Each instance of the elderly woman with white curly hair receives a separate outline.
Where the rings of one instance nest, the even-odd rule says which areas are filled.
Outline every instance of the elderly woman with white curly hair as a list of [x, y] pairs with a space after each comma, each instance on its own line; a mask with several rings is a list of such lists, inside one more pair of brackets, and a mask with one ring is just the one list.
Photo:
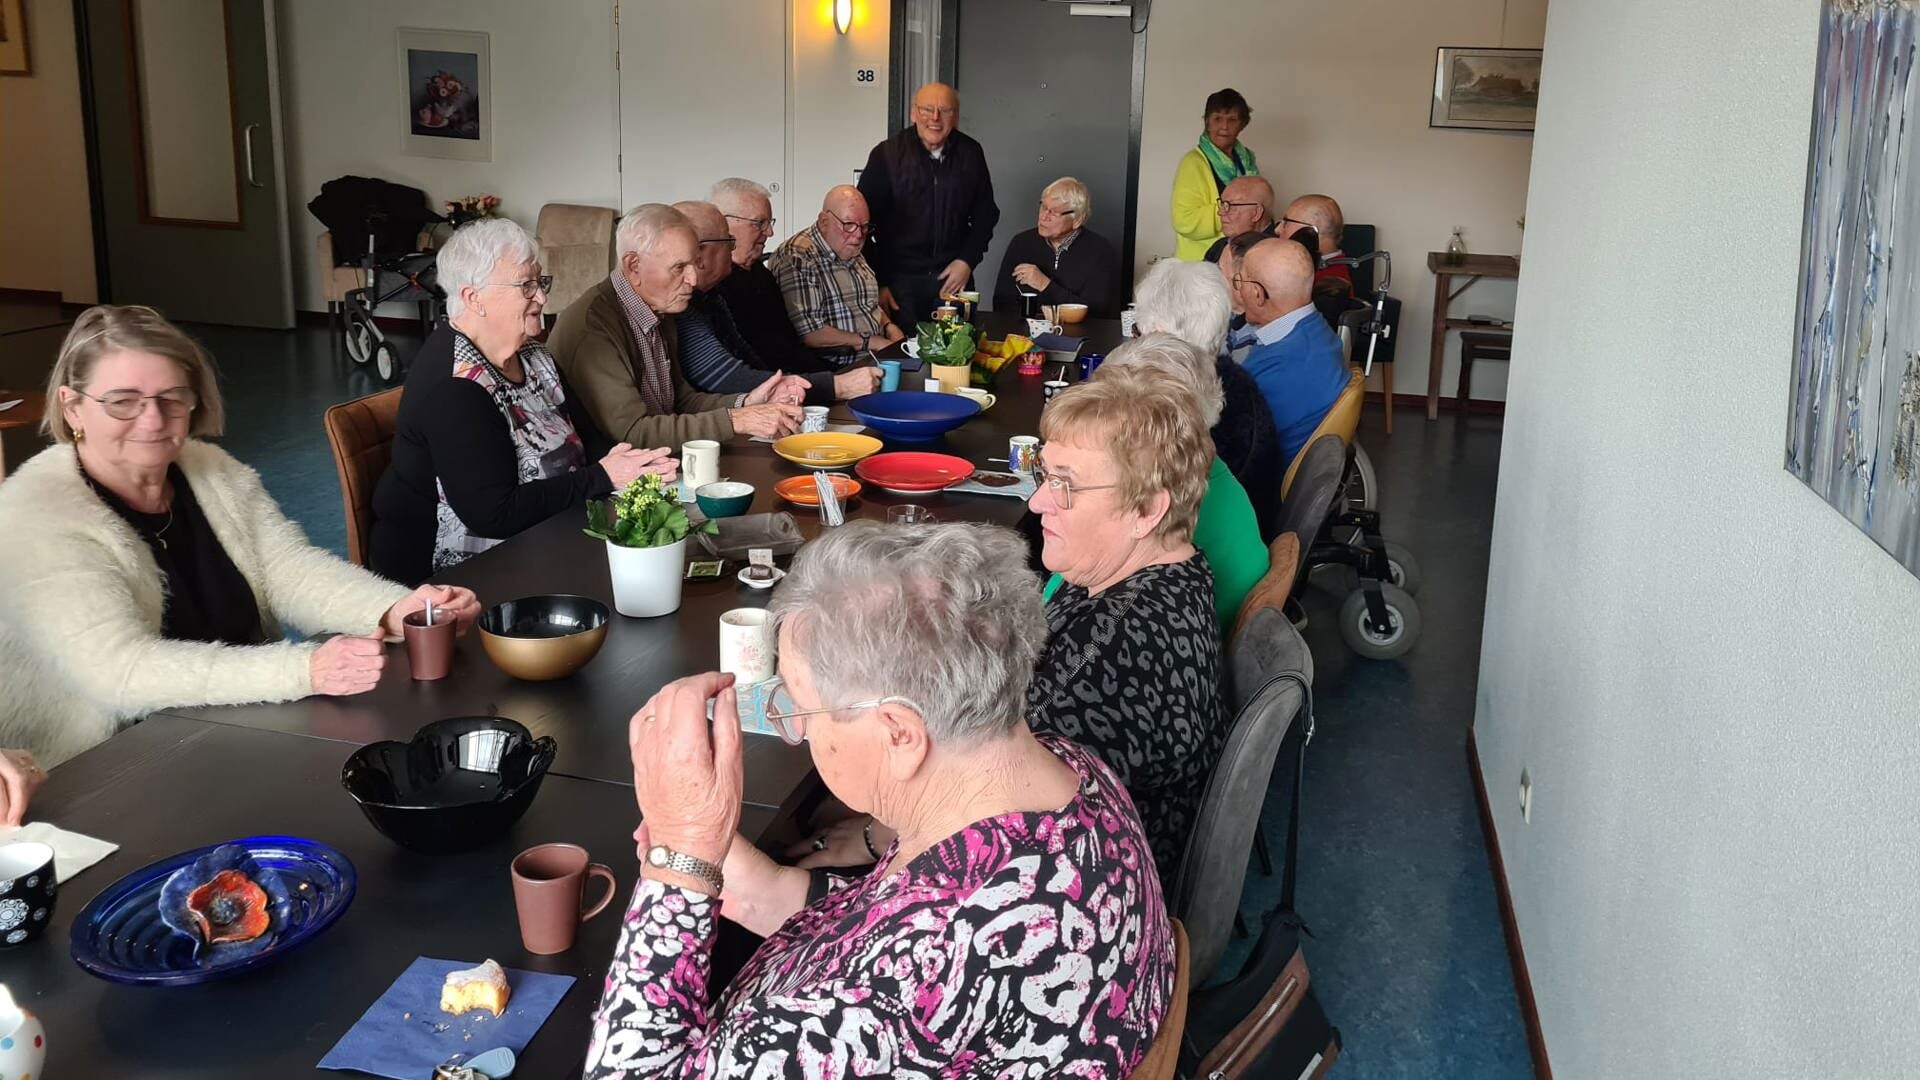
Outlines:
[[[403, 619], [430, 600], [465, 628], [480, 612], [473, 592], [437, 585], [410, 592], [313, 546], [268, 495], [257, 474], [206, 439], [222, 433], [223, 407], [211, 361], [199, 345], [151, 308], [101, 305], [81, 313], [63, 344], [48, 381], [45, 432], [55, 441], [0, 486], [0, 734], [0, 745], [22, 746], [54, 766], [151, 713], [167, 708], [286, 701], [315, 694], [354, 694], [376, 686], [384, 665], [383, 641], [400, 637]], [[9, 818], [30, 792], [13, 759], [0, 767]], [[283, 622], [310, 634], [340, 636], [300, 643], [279, 640]]]
[[[779, 678], [766, 718], [788, 743], [806, 743], [824, 785], [891, 835], [870, 871], [848, 877], [778, 866], [736, 833], [743, 790], [739, 702], [730, 675], [704, 674], [665, 686], [629, 722], [643, 862], [595, 1019], [586, 1077], [787, 1077], [1009, 1075], [1129, 1076], [1151, 1044], [1169, 1005], [1175, 961], [1171, 930], [1139, 817], [1112, 770], [1082, 746], [1028, 728], [1029, 685], [1048, 629], [1014, 534], [991, 526], [947, 525], [911, 530], [856, 521], [805, 546], [773, 599]], [[722, 916], [767, 937], [717, 1000], [707, 989], [713, 943]]]
[[1161, 260], [1152, 266], [1136, 288], [1136, 335], [1163, 331], [1195, 347], [1210, 359], [1218, 385], [1203, 394], [1214, 403], [1209, 412], [1209, 425], [1218, 458], [1247, 491], [1263, 538], [1269, 539], [1277, 532], [1280, 480], [1288, 463], [1283, 459], [1271, 410], [1255, 379], [1227, 354], [1226, 343], [1232, 316], [1232, 296], [1222, 276], [1206, 263]]
[[416, 582], [479, 553], [560, 512], [611, 493], [647, 472], [674, 479], [678, 465], [667, 448], [637, 449], [623, 442], [609, 447], [538, 337], [549, 278], [541, 273], [536, 243], [520, 226], [506, 219], [486, 219], [461, 227], [439, 252], [435, 263], [450, 319], [427, 338], [408, 371], [388, 470], [376, 488], [370, 563], [375, 570], [399, 581]]

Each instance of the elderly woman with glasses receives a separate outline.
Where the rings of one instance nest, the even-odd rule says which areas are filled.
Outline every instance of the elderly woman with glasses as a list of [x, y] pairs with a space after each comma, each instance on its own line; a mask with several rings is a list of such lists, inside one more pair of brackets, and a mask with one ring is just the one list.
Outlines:
[[673, 480], [678, 468], [668, 449], [637, 449], [623, 442], [609, 447], [541, 341], [542, 311], [550, 278], [541, 274], [536, 243], [520, 226], [506, 219], [486, 219], [461, 227], [439, 252], [436, 264], [450, 319], [427, 338], [411, 365], [397, 420], [391, 463], [376, 489], [370, 563], [376, 571], [400, 581], [414, 583], [471, 557], [562, 511], [607, 495], [649, 472]]
[[[1029, 684], [1048, 628], [1013, 534], [989, 526], [945, 525], [909, 530], [856, 521], [803, 548], [773, 601], [780, 683], [766, 716], [787, 742], [805, 742], [826, 788], [887, 827], [891, 836], [870, 872], [844, 877], [778, 866], [736, 833], [742, 799], [741, 694], [719, 673], [679, 680], [655, 695], [629, 723], [643, 864], [594, 1022], [586, 1077], [1040, 1075], [1126, 1078], [1150, 1046], [1170, 1002], [1175, 957], [1160, 885], [1151, 871], [1140, 821], [1112, 770], [1084, 748], [1029, 728]], [[721, 995], [708, 991], [711, 953], [721, 916], [767, 937]]]
[[[1065, 735], [1086, 745], [1121, 778], [1141, 816], [1163, 886], [1172, 886], [1203, 791], [1225, 739], [1219, 700], [1219, 624], [1211, 559], [1194, 542], [1215, 456], [1193, 380], [1128, 360], [1118, 349], [1093, 380], [1058, 394], [1042, 413], [1040, 482], [1029, 502], [1040, 520], [1042, 564], [1057, 575], [1047, 590], [1046, 617], [1050, 634], [1027, 691], [1026, 718], [1037, 732]], [[788, 853], [805, 866], [850, 865], [865, 860], [891, 838], [883, 817], [871, 822], [857, 816], [836, 823]], [[1236, 519], [1242, 534], [1254, 529], [1243, 495]]]
[[[0, 691], [0, 745], [22, 747], [54, 766], [156, 710], [364, 692], [377, 683], [384, 663], [383, 640], [401, 636], [403, 618], [431, 601], [464, 628], [478, 615], [478, 601], [468, 590], [433, 586], [408, 592], [309, 544], [297, 525], [285, 518], [254, 472], [202, 437], [221, 433], [224, 413], [211, 363], [200, 346], [150, 308], [101, 306], [84, 311], [68, 334], [49, 378], [44, 432], [56, 442], [0, 486]], [[324, 641], [293, 643], [278, 640], [283, 621], [311, 634], [340, 634]]]
[[1086, 186], [1074, 177], [1063, 177], [1048, 185], [1041, 193], [1037, 227], [1014, 236], [1004, 254], [998, 281], [993, 293], [995, 310], [1028, 313], [1026, 305], [1085, 304], [1093, 318], [1117, 318], [1121, 290], [1118, 252], [1108, 240], [1086, 228], [1092, 211]]

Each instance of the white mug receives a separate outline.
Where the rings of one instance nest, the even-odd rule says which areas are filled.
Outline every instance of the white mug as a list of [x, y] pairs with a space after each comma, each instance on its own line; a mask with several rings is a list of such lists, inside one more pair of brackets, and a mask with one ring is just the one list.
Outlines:
[[1137, 315], [1136, 305], [1128, 304], [1120, 314], [1121, 332], [1123, 339], [1131, 339], [1135, 334]]
[[719, 443], [713, 440], [699, 439], [685, 442], [681, 448], [681, 471], [687, 490], [696, 491], [699, 487], [719, 481]]
[[1057, 334], [1063, 330], [1059, 324], [1051, 324], [1044, 319], [1030, 318], [1026, 320], [1030, 338], [1036, 338], [1041, 335], [1050, 333]]
[[719, 650], [721, 671], [735, 675], [738, 685], [743, 686], [772, 679], [775, 672], [775, 642], [771, 617], [765, 608], [738, 608], [722, 613], [719, 622]]
[[995, 395], [982, 389], [971, 387], [957, 388], [954, 392], [977, 403], [983, 411], [991, 407], [997, 399]]
[[925, 392], [934, 393], [942, 393], [945, 389], [944, 385], [936, 378], [926, 378], [924, 384], [924, 388]]
[[805, 406], [803, 410], [803, 421], [801, 430], [805, 433], [819, 433], [827, 431], [829, 408], [825, 406]]

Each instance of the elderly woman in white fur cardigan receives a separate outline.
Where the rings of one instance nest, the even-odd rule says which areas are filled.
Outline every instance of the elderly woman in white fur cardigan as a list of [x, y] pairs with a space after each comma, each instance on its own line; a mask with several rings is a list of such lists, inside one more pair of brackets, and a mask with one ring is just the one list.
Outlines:
[[[223, 413], [211, 365], [199, 346], [150, 308], [101, 305], [82, 313], [64, 343], [49, 383], [47, 433], [57, 442], [0, 485], [0, 726], [0, 746], [23, 747], [51, 767], [112, 735], [119, 728], [162, 708], [292, 700], [312, 694], [355, 694], [374, 687], [385, 663], [384, 641], [400, 637], [403, 617], [431, 600], [467, 630], [480, 609], [469, 590], [429, 585], [411, 592], [312, 546], [267, 494], [255, 472], [195, 435], [220, 433]], [[338, 633], [322, 643], [278, 641], [282, 619], [308, 633]]]

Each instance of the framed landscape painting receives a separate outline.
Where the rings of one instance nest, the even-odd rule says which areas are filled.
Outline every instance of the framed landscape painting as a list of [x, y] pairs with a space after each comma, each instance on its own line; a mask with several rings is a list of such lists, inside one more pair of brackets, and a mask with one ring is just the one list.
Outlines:
[[403, 149], [407, 154], [476, 161], [491, 161], [491, 113], [489, 35], [477, 32], [401, 29], [397, 31], [397, 49], [402, 92], [401, 111]]
[[23, 0], [0, 0], [0, 75], [31, 75], [31, 66]]
[[1534, 130], [1541, 68], [1541, 49], [1440, 47], [1437, 54], [1429, 127], [1529, 131]]

